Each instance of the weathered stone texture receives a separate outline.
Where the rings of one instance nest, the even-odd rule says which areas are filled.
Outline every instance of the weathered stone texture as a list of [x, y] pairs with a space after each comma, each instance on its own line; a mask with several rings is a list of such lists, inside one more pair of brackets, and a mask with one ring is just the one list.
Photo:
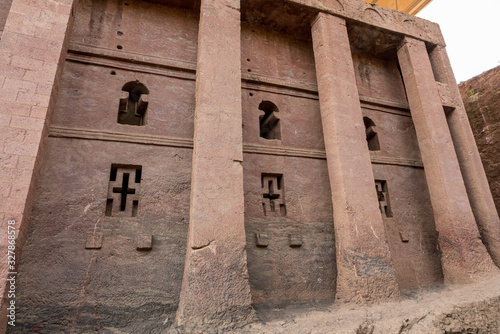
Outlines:
[[12, 0], [4, 0], [0, 1], [0, 38], [4, 29], [5, 23], [7, 19], [7, 17], [9, 13], [12, 2]]
[[[85, 47], [78, 44], [79, 32], [86, 30], [90, 21], [100, 22], [99, 11], [94, 11], [94, 18], [87, 14], [93, 7], [92, 3], [83, 4], [76, 21], [69, 56], [65, 64], [51, 129], [51, 138], [46, 144], [47, 156], [38, 193], [25, 253], [27, 258], [20, 267], [18, 299], [19, 303], [17, 332], [26, 332], [39, 327], [48, 332], [71, 330], [88, 331], [110, 326], [123, 327], [132, 319], [162, 319], [159, 325], [168, 326], [175, 317], [178, 304], [184, 265], [189, 206], [190, 177], [194, 103], [194, 76], [159, 76], [149, 67], [127, 66], [127, 61], [135, 55], [126, 51], [114, 55], [122, 62], [101, 63], [83, 52], [95, 52], [109, 36], [81, 36], [82, 40], [89, 41]], [[112, 164], [141, 165], [143, 177], [137, 217], [125, 219], [105, 216], [108, 186]], [[123, 85], [135, 79], [145, 83], [150, 91], [149, 108], [146, 119], [147, 127], [131, 127], [117, 123], [117, 113]], [[187, 10], [165, 11], [170, 15], [184, 18], [180, 29], [193, 31], [193, 42], [186, 33], [182, 47], [172, 48], [182, 50], [178, 57], [196, 54], [197, 15]], [[98, 23], [102, 26], [117, 29], [106, 32], [115, 38], [119, 25], [123, 33], [138, 37], [144, 27], [133, 27], [139, 31], [126, 29], [126, 22], [138, 22], [136, 14], [117, 21]], [[152, 250], [137, 251], [137, 237], [146, 233], [153, 237]], [[103, 236], [100, 249], [85, 249], [88, 233]], [[31, 113], [45, 117], [40, 107], [34, 106]], [[34, 125], [18, 117], [14, 124]], [[167, 13], [148, 10], [153, 17]], [[176, 25], [168, 24], [171, 32], [177, 34]], [[138, 6], [136, 11], [144, 15], [145, 9]], [[158, 200], [165, 201], [166, 205], [158, 206]], [[78, 55], [73, 49], [83, 50]], [[175, 147], [164, 147], [168, 142]], [[38, 240], [46, 240], [42, 246]], [[154, 55], [154, 47], [149, 53]]]
[[[257, 308], [281, 308], [289, 305], [324, 302], [332, 302], [334, 298], [336, 277], [335, 250], [331, 201], [327, 201], [330, 191], [326, 164], [324, 160], [294, 157], [262, 156], [255, 154], [244, 154], [245, 216], [249, 274], [252, 291], [252, 301]], [[264, 215], [262, 206], [261, 171], [283, 175], [284, 199], [286, 207], [286, 216]], [[268, 247], [258, 247], [255, 240], [255, 233], [267, 235]], [[290, 245], [289, 234], [302, 240], [300, 247], [295, 248]]]
[[[360, 96], [403, 105], [407, 104], [406, 94], [400, 73], [398, 69], [398, 63], [393, 59], [386, 59], [379, 57], [375, 57], [365, 52], [353, 52], [353, 62], [355, 69], [357, 87]], [[418, 154], [418, 150], [413, 149], [412, 151]]]
[[[301, 92], [286, 86], [294, 83], [313, 88], [315, 83], [314, 58], [310, 40], [302, 40], [274, 31], [267, 31], [258, 25], [244, 25], [242, 31], [242, 75], [248, 80], [242, 93], [243, 111], [243, 139], [246, 147], [251, 147], [255, 153], [244, 154], [245, 221], [249, 272], [253, 303], [257, 310], [297, 304], [333, 301], [336, 279], [332, 208], [329, 196], [329, 183], [325, 161], [321, 159], [306, 157], [294, 150], [321, 152], [324, 148], [319, 107], [316, 92]], [[284, 203], [287, 215], [265, 215], [263, 208], [262, 173], [267, 174], [282, 175]], [[265, 139], [260, 136], [259, 119], [265, 113], [258, 108], [264, 100], [275, 104], [279, 111], [274, 112], [280, 123], [280, 139]], [[266, 147], [282, 151], [290, 151], [292, 156], [261, 155]], [[262, 83], [250, 81], [264, 78], [279, 83], [282, 87], [274, 89]], [[261, 247], [256, 244], [255, 234], [266, 235], [267, 247]], [[289, 234], [302, 240], [300, 248], [291, 247]]]
[[122, 2], [116, 1], [98, 1], [84, 0], [80, 5], [71, 38], [71, 49], [73, 44], [105, 49], [109, 51], [114, 51], [121, 57], [132, 57], [136, 56], [138, 60], [145, 60], [145, 56], [151, 56], [196, 64], [198, 24], [199, 18], [198, 11], [166, 6], [159, 4], [134, 0]]

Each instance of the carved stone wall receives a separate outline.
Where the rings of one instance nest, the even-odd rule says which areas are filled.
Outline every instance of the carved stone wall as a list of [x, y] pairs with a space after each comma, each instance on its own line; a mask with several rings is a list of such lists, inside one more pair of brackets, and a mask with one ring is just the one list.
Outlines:
[[[63, 72], [34, 206], [18, 282], [19, 287], [16, 331], [20, 333], [40, 328], [44, 332], [57, 332], [69, 330], [88, 332], [105, 327], [122, 327], [133, 321], [161, 318], [168, 326], [173, 320], [178, 306], [183, 274], [189, 213], [195, 85], [193, 66], [196, 59], [197, 13], [193, 10], [133, 1], [125, 2], [83, 1], [79, 7]], [[117, 120], [124, 84], [138, 80], [149, 89], [146, 124], [142, 126], [120, 124]], [[121, 211], [120, 202], [123, 197], [123, 174], [130, 175], [126, 207]], [[113, 200], [108, 213], [109, 199]]]
[[[38, 170], [24, 176], [26, 193], [17, 200], [31, 214], [19, 267], [16, 326], [8, 328], [11, 333], [121, 331], [135, 333], [175, 330], [188, 333], [226, 332], [265, 317], [269, 311], [296, 307], [353, 303], [363, 304], [391, 300], [446, 283], [475, 281], [498, 272], [492, 262], [500, 258], [500, 226], [497, 213], [489, 209], [492, 201], [468, 132], [438, 27], [424, 20], [359, 1], [280, 0], [208, 0], [194, 1], [82, 0], [73, 10], [75, 23], [53, 24], [52, 28], [68, 29], [61, 65], [50, 64], [55, 76], [45, 89], [52, 98], [53, 117], [44, 117], [37, 140], [23, 132], [20, 140], [36, 141]], [[11, 81], [0, 76], [0, 86], [7, 97]], [[18, 68], [8, 57], [7, 75], [15, 75]], [[11, 116], [9, 126], [19, 127], [19, 116]], [[7, 22], [16, 22], [17, 11], [10, 11]], [[9, 299], [2, 298], [3, 313]], [[11, 143], [5, 138], [4, 153]]]

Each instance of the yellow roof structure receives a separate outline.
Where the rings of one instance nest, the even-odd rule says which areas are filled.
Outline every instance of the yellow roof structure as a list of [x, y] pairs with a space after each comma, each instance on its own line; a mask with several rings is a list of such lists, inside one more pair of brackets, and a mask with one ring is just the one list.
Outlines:
[[380, 6], [401, 11], [413, 15], [415, 15], [431, 2], [433, 0], [364, 0], [369, 3], [374, 3]]

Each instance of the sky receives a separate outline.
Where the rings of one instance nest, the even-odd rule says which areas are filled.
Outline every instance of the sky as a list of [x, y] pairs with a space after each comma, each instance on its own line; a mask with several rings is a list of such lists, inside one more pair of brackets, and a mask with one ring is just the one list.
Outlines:
[[500, 0], [434, 0], [416, 16], [438, 23], [440, 25], [447, 47], [447, 51], [458, 83], [465, 81], [490, 69], [500, 65]]

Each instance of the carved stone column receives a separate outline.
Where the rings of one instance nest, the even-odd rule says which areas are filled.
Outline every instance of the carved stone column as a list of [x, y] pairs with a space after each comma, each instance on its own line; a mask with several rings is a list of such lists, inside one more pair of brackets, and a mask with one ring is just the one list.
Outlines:
[[442, 253], [442, 263], [445, 282], [450, 283], [465, 283], [498, 271], [480, 239], [479, 233], [469, 201], [445, 115], [437, 85], [434, 76], [425, 43], [415, 39], [406, 37], [398, 52], [398, 56], [405, 85], [412, 116], [418, 139], [435, 218], [436, 227], [439, 234], [439, 243]]
[[318, 83], [322, 122], [333, 201], [338, 273], [337, 284], [337, 298], [347, 301], [383, 300], [400, 295], [384, 228], [383, 220], [380, 211], [362, 114], [345, 20], [331, 15], [320, 13], [312, 26], [312, 33]]
[[482, 238], [496, 265], [500, 267], [500, 219], [489, 186], [488, 182], [469, 122], [467, 115], [445, 48], [437, 45], [429, 54], [435, 77], [437, 81], [445, 85], [447, 92], [450, 96], [453, 103], [454, 110], [450, 111], [447, 117], [449, 127], [464, 180], [465, 185], [475, 218], [482, 236]]
[[213, 326], [223, 330], [225, 324], [243, 324], [254, 320], [246, 262], [244, 218], [242, 131], [241, 75], [240, 52], [240, 0], [202, 0], [198, 42], [194, 146], [192, 169], [190, 214], [186, 260], [179, 307], [177, 314], [178, 325], [188, 328], [203, 328]]

